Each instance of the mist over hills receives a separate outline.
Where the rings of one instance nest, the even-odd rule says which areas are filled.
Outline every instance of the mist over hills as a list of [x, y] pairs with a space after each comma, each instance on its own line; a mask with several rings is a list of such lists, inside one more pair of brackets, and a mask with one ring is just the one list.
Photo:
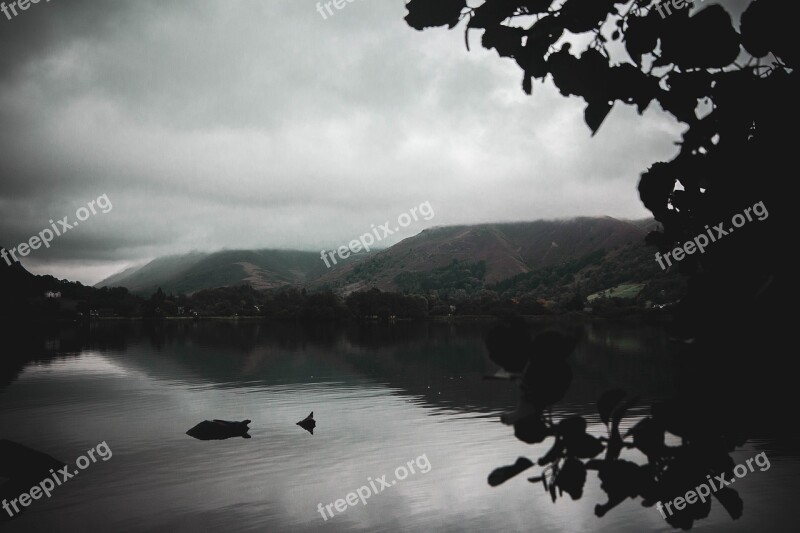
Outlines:
[[397, 277], [402, 274], [426, 272], [444, 268], [453, 263], [485, 263], [484, 281], [490, 284], [572, 259], [578, 259], [598, 250], [610, 250], [628, 244], [642, 244], [646, 231], [632, 223], [607, 217], [597, 218], [586, 217], [566, 220], [441, 227], [426, 230], [368, 258], [350, 263], [324, 274], [315, 283], [343, 289], [347, 292], [373, 286], [388, 291], [400, 289]]
[[40, 319], [90, 319], [96, 317], [260, 317], [279, 320], [333, 321], [379, 317], [409, 319], [440, 316], [539, 315], [582, 313], [611, 317], [642, 315], [678, 301], [685, 290], [685, 281], [675, 268], [664, 273], [654, 261], [653, 250], [644, 243], [646, 233], [655, 227], [654, 221], [625, 221], [605, 217], [564, 220], [429, 228], [386, 249], [355, 254], [327, 269], [318, 252], [286, 250], [231, 250], [191, 253], [158, 258], [141, 267], [127, 269], [92, 287], [29, 273], [19, 263], [0, 269], [0, 289], [11, 298], [3, 313], [7, 320]]
[[346, 293], [375, 287], [385, 291], [403, 290], [403, 274], [425, 275], [454, 264], [483, 264], [482, 282], [492, 284], [547, 267], [582, 258], [594, 252], [615, 250], [624, 246], [644, 247], [643, 240], [653, 221], [623, 221], [608, 217], [585, 217], [568, 220], [542, 221], [454, 226], [427, 229], [384, 250], [356, 254], [327, 269], [318, 252], [283, 250], [230, 250], [215, 252], [199, 252], [158, 258], [139, 268], [127, 269], [98, 283], [96, 287], [123, 286], [135, 294], [147, 296], [159, 288], [169, 293], [191, 294], [201, 290], [246, 284], [258, 290], [295, 286], [313, 289], [333, 289]]
[[166, 292], [190, 294], [206, 289], [246, 284], [258, 290], [266, 290], [294, 284], [302, 284], [321, 275], [325, 269], [318, 253], [288, 250], [226, 250], [217, 252], [193, 252], [183, 255], [168, 256], [156, 259], [139, 268], [127, 269], [98, 283], [96, 287], [124, 286], [134, 294], [150, 295], [160, 287]]

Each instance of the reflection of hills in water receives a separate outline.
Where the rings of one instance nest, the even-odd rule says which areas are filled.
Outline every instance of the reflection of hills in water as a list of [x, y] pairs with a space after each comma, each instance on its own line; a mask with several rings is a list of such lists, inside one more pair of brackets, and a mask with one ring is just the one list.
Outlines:
[[86, 346], [86, 333], [75, 327], [66, 327], [51, 323], [43, 324], [18, 324], [12, 329], [6, 326], [0, 326], [0, 337], [3, 347], [0, 359], [0, 392], [13, 382], [26, 366], [32, 363], [47, 363], [58, 357], [69, 357], [78, 355]]
[[[89, 349], [104, 353], [122, 367], [136, 369], [156, 378], [208, 385], [219, 388], [250, 386], [258, 384], [281, 385], [332, 382], [348, 385], [379, 384], [414, 397], [423, 404], [473, 412], [490, 412], [516, 405], [517, 386], [507, 382], [482, 379], [497, 369], [488, 359], [483, 339], [490, 322], [367, 324], [345, 326], [234, 322], [166, 322], [114, 322], [94, 324], [89, 328], [64, 327], [30, 334], [21, 352], [40, 362], [68, 353], [76, 354]], [[603, 391], [619, 386], [646, 396], [666, 396], [670, 391], [670, 374], [665, 337], [659, 328], [601, 324], [558, 326], [582, 338], [571, 359], [575, 380], [563, 403], [592, 405]], [[20, 358], [4, 376], [8, 384], [26, 363]], [[545, 329], [537, 324], [532, 331]]]

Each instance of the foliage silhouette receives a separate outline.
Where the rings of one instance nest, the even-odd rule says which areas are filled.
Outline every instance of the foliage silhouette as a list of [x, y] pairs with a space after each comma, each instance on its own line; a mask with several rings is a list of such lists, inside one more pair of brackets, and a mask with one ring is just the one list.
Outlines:
[[[586, 101], [585, 122], [595, 134], [616, 102], [635, 105], [640, 114], [654, 102], [687, 126], [677, 157], [668, 162], [657, 162], [642, 174], [639, 186], [640, 199], [663, 226], [663, 232], [652, 232], [647, 241], [666, 251], [706, 231], [705, 226], [719, 223], [760, 200], [782, 216], [787, 197], [777, 193], [782, 168], [793, 166], [792, 130], [798, 119], [798, 52], [791, 42], [791, 4], [774, 0], [754, 0], [742, 14], [739, 32], [734, 28], [730, 14], [720, 5], [710, 5], [691, 15], [689, 9], [677, 10], [665, 18], [657, 13], [658, 0], [615, 1], [611, 0], [488, 0], [471, 9], [464, 1], [433, 2], [414, 0], [408, 3], [407, 23], [418, 30], [436, 26], [455, 27], [455, 21], [466, 21], [465, 36], [468, 45], [471, 30], [482, 32], [481, 45], [515, 61], [523, 72], [523, 89], [531, 95], [534, 81], [549, 77], [564, 96], [580, 96]], [[714, 275], [739, 261], [737, 276], [744, 273], [765, 281], [769, 274], [763, 264], [776, 265], [775, 251], [767, 245], [770, 235], [784, 228], [772, 218], [772, 222], [742, 229], [731, 241], [685, 258], [677, 267], [689, 274], [701, 271]], [[584, 51], [576, 54], [566, 39], [590, 42]], [[716, 296], [698, 289], [697, 306]]]
[[[595, 515], [601, 517], [628, 498], [641, 498], [642, 505], [650, 507], [659, 502], [667, 502], [706, 482], [707, 478], [721, 475], [730, 480], [735, 465], [729, 454], [746, 440], [741, 432], [728, 432], [698, 415], [694, 403], [673, 400], [654, 404], [649, 415], [641, 419], [622, 435], [620, 427], [629, 410], [640, 402], [637, 397], [629, 397], [623, 390], [609, 390], [596, 402], [600, 419], [606, 427], [607, 435], [599, 438], [587, 432], [587, 422], [582, 416], [571, 416], [555, 421], [550, 408], [561, 399], [569, 387], [572, 378], [567, 359], [577, 340], [553, 331], [546, 331], [531, 339], [524, 334], [522, 323], [512, 318], [503, 323], [498, 323], [486, 338], [491, 360], [503, 364], [506, 371], [519, 376], [520, 359], [506, 355], [511, 353], [518, 357], [527, 352], [522, 373], [520, 401], [517, 410], [501, 417], [502, 423], [514, 426], [514, 435], [522, 441], [532, 445], [552, 438], [551, 448], [535, 463], [543, 469], [528, 481], [542, 484], [554, 502], [566, 492], [573, 500], [581, 499], [588, 471], [596, 471], [609, 501], [595, 505]], [[691, 529], [694, 521], [709, 516], [710, 499], [671, 512], [665, 519], [675, 528]], [[534, 465], [527, 457], [520, 457], [515, 464], [494, 469], [487, 480], [491, 486], [497, 486]], [[712, 493], [733, 519], [740, 517], [743, 511], [743, 503], [736, 490], [725, 486]], [[642, 466], [622, 456], [629, 450], [637, 450], [648, 459]], [[676, 447], [666, 445], [667, 431], [682, 440]], [[495, 339], [504, 335], [506, 340], [499, 342]]]
[[[584, 119], [594, 135], [616, 103], [634, 105], [640, 114], [655, 103], [686, 127], [677, 154], [671, 161], [656, 162], [640, 176], [638, 196], [664, 228], [648, 235], [647, 242], [665, 252], [723, 223], [761, 201], [768, 210], [768, 220], [748, 223], [700, 253], [688, 255], [673, 267], [688, 277], [686, 293], [675, 308], [671, 332], [683, 357], [676, 359], [678, 397], [653, 405], [650, 414], [622, 436], [619, 423], [635, 401], [620, 391], [609, 391], [598, 401], [598, 411], [609, 432], [601, 441], [605, 454], [584, 434], [585, 423], [572, 419], [553, 421], [548, 412], [570, 380], [560, 356], [523, 355], [530, 347], [518, 331], [489, 343], [492, 359], [513, 371], [540, 376], [540, 385], [552, 390], [533, 399], [523, 380], [519, 409], [502, 418], [522, 441], [534, 443], [553, 438], [553, 448], [537, 462], [545, 469], [530, 481], [541, 481], [555, 500], [557, 492], [580, 497], [587, 470], [596, 470], [609, 499], [594, 510], [599, 517], [627, 498], [641, 498], [644, 506], [671, 499], [711, 475], [729, 475], [733, 464], [728, 454], [754, 434], [766, 430], [782, 438], [797, 439], [790, 406], [796, 404], [794, 379], [784, 356], [794, 327], [784, 309], [796, 300], [788, 248], [790, 203], [795, 199], [784, 183], [785, 169], [795, 167], [794, 132], [798, 119], [798, 48], [792, 44], [792, 4], [775, 0], [753, 0], [743, 12], [737, 29], [729, 13], [720, 4], [674, 11], [664, 18], [657, 13], [658, 0], [487, 0], [472, 8], [463, 1], [434, 2], [414, 0], [408, 3], [407, 23], [417, 30], [465, 21], [465, 37], [468, 49], [472, 30], [481, 33], [481, 45], [515, 61], [523, 72], [522, 89], [532, 95], [534, 80], [551, 80], [563, 96], [580, 96], [586, 103]], [[690, 529], [696, 520], [708, 516], [710, 501], [690, 505], [666, 518], [673, 527]], [[713, 495], [734, 519], [743, 513], [743, 503], [734, 489], [725, 486]], [[641, 466], [621, 457], [629, 448], [643, 452], [649, 461]], [[497, 351], [506, 342], [518, 343], [522, 356]], [[680, 438], [679, 447], [665, 444], [666, 432]], [[574, 50], [580, 42], [588, 43], [582, 51]]]

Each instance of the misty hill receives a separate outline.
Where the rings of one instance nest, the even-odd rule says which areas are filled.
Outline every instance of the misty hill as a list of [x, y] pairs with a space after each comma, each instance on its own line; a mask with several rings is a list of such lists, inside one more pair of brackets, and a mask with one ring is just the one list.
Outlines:
[[426, 230], [380, 252], [358, 255], [327, 269], [316, 252], [288, 251], [283, 250], [227, 251], [212, 253], [193, 253], [156, 259], [141, 268], [124, 271], [101, 282], [97, 286], [124, 286], [134, 293], [149, 296], [160, 286], [167, 293], [192, 293], [205, 289], [246, 284], [260, 290], [292, 286], [305, 286], [311, 289], [329, 288], [349, 292], [374, 287], [388, 291], [409, 290], [408, 275], [434, 275], [454, 264], [481, 264], [481, 284], [494, 284], [571, 260], [578, 260], [598, 251], [612, 251], [627, 245], [642, 247], [648, 223], [623, 221], [608, 217], [586, 217], [566, 220], [441, 227]]
[[318, 252], [289, 251], [285, 250], [228, 250], [212, 253], [193, 252], [188, 254], [158, 258], [139, 268], [125, 270], [98, 283], [95, 287], [124, 286], [133, 293], [148, 296], [161, 287], [165, 292], [190, 294], [205, 289], [247, 284], [256, 289], [263, 290], [302, 284], [321, 275], [325, 269]]
[[313, 284], [342, 289], [346, 292], [372, 287], [389, 291], [410, 289], [403, 282], [411, 275], [445, 270], [454, 264], [481, 264], [481, 272], [473, 272], [485, 283], [492, 284], [547, 267], [582, 258], [600, 250], [610, 251], [626, 245], [642, 246], [646, 232], [643, 225], [615, 219], [610, 217], [586, 217], [567, 220], [543, 221], [432, 228], [424, 231], [374, 255], [345, 264], [314, 280]]

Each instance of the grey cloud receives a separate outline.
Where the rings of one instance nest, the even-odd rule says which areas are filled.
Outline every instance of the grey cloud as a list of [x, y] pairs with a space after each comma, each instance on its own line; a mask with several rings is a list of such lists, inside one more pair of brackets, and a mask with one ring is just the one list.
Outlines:
[[594, 139], [582, 121], [582, 101], [562, 98], [550, 84], [537, 86], [533, 97], [523, 95], [517, 66], [477, 47], [467, 53], [460, 30], [418, 32], [405, 25], [403, 2], [357, 0], [324, 21], [311, 0], [54, 1], [35, 5], [12, 21], [0, 20], [0, 209], [0, 245], [13, 246], [39, 231], [49, 218], [64, 216], [105, 192], [114, 203], [113, 212], [95, 217], [26, 262], [37, 269], [92, 282], [126, 264], [169, 253], [242, 247], [318, 249], [336, 246], [427, 200], [437, 212], [433, 221], [408, 228], [402, 239], [431, 225], [605, 214], [622, 217], [646, 217], [635, 190], [639, 174], [649, 163], [671, 155], [681, 130], [657, 109], [649, 109], [643, 120], [628, 109], [616, 108]]

